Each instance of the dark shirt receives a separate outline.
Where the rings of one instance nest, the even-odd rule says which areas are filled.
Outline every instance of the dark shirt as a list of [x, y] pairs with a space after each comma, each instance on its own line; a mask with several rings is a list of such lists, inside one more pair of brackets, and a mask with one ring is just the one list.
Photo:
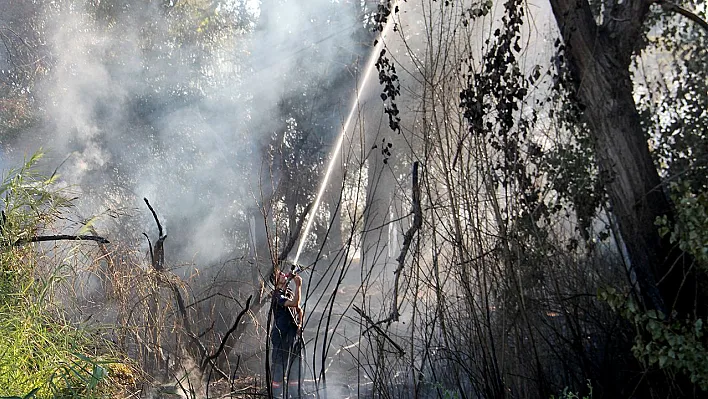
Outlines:
[[284, 333], [290, 332], [292, 330], [296, 330], [297, 326], [294, 320], [289, 308], [285, 306], [285, 302], [289, 299], [282, 290], [276, 290], [273, 292], [274, 324], [274, 328]]

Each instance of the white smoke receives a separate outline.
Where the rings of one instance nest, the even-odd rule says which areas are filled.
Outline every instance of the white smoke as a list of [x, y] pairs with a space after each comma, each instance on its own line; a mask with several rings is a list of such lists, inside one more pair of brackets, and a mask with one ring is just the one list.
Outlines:
[[[108, 6], [107, 16], [96, 11], [96, 2], [69, 1], [45, 6], [44, 29], [52, 60], [50, 73], [40, 82], [36, 96], [46, 110], [41, 125], [4, 149], [18, 159], [43, 147], [50, 155], [50, 169], [65, 161], [59, 171], [66, 184], [76, 187], [80, 194], [79, 209], [88, 216], [116, 207], [137, 211], [143, 220], [135, 227], [151, 233], [155, 225], [142, 199], [149, 198], [169, 233], [166, 256], [176, 262], [190, 261], [196, 256], [204, 264], [220, 260], [236, 247], [231, 229], [244, 210], [255, 205], [254, 195], [260, 183], [259, 168], [263, 142], [276, 130], [278, 101], [316, 80], [324, 83], [344, 66], [334, 60], [353, 47], [351, 36], [356, 21], [349, 8], [324, 0], [302, 2], [284, 1], [264, 15], [247, 3], [251, 28], [200, 36], [201, 31], [221, 22], [205, 18], [181, 24], [172, 14], [199, 1], [178, 5], [167, 11], [155, 2], [136, 1]], [[238, 9], [238, 2], [225, 2], [216, 11], [222, 14]], [[111, 225], [96, 225], [110, 231]]]

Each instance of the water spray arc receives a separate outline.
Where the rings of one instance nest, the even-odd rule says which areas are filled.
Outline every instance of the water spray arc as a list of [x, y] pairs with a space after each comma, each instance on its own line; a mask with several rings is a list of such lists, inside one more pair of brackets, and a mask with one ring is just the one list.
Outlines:
[[[380, 34], [364, 70], [365, 72], [361, 81], [357, 88], [352, 106], [337, 141], [327, 168], [316, 197], [314, 204], [308, 217], [306, 225], [299, 242], [297, 251], [293, 262], [297, 264], [305, 243], [314, 221], [317, 210], [320, 204], [332, 172], [341, 151], [343, 143], [359, 104], [360, 96], [367, 84], [377, 61], [380, 53], [384, 46], [384, 41], [386, 37], [390, 32], [395, 24], [393, 16], [394, 12], [391, 11], [386, 23]], [[395, 10], [398, 4], [397, 0], [391, 4], [390, 10]]]

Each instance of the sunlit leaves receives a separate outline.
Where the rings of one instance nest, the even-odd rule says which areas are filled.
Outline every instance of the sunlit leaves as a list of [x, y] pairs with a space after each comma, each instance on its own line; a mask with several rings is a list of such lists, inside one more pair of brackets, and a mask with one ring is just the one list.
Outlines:
[[[656, 8], [650, 17], [648, 26], [652, 28], [647, 34], [647, 46], [637, 58], [635, 64], [635, 75], [641, 78], [635, 86], [635, 94], [643, 125], [648, 133], [652, 149], [652, 154], [664, 178], [670, 181], [679, 178], [692, 183], [692, 190], [696, 191], [708, 184], [708, 148], [705, 144], [708, 140], [708, 84], [706, 78], [706, 66], [708, 62], [708, 34], [700, 26], [684, 17]], [[696, 12], [697, 16], [705, 20], [708, 11], [693, 2], [686, 2], [685, 7]]]
[[692, 185], [688, 182], [671, 184], [672, 198], [676, 206], [676, 221], [672, 224], [665, 215], [656, 221], [662, 235], [668, 235], [672, 243], [679, 246], [682, 250], [692, 255], [698, 267], [708, 273], [708, 190], [703, 190], [697, 193], [692, 193]]

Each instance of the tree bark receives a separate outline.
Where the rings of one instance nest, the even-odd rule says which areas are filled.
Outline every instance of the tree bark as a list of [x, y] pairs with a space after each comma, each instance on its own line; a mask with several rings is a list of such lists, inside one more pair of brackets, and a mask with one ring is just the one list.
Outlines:
[[661, 181], [650, 154], [646, 136], [640, 125], [640, 119], [634, 100], [629, 68], [632, 56], [641, 40], [641, 30], [651, 2], [642, 0], [626, 0], [621, 4], [609, 3], [603, 24], [597, 25], [586, 0], [549, 0], [566, 47], [566, 53], [580, 101], [584, 107], [584, 113], [595, 141], [595, 154], [601, 171], [608, 179], [607, 188], [613, 212], [617, 218], [620, 230], [645, 306], [670, 314], [672, 308], [686, 316], [695, 310], [693, 301], [685, 296], [678, 300], [684, 281], [684, 268], [673, 264], [682, 258], [666, 240], [662, 240], [655, 225], [656, 218], [663, 215], [672, 215], [671, 205], [661, 185]]

